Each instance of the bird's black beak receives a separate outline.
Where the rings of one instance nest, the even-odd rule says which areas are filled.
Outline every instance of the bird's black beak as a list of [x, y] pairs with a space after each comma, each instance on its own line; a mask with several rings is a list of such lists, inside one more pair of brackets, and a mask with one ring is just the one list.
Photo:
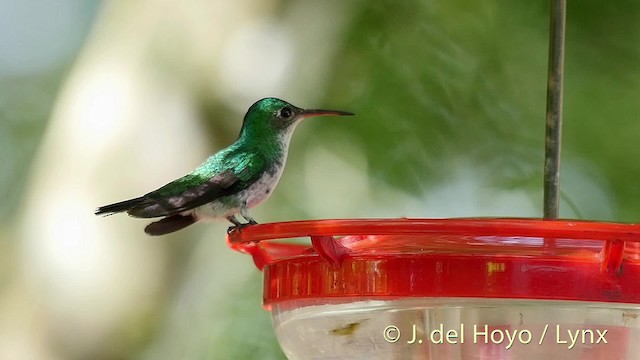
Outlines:
[[318, 116], [351, 116], [356, 115], [353, 113], [344, 111], [332, 110], [309, 109], [304, 109], [302, 113], [303, 118], [306, 118]]

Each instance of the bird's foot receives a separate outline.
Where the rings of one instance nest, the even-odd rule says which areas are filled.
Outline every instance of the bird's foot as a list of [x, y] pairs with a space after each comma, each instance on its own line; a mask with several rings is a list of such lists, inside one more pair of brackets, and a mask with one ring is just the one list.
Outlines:
[[241, 232], [244, 227], [245, 229], [245, 227], [257, 224], [258, 223], [254, 220], [246, 223], [240, 223], [235, 225], [228, 228], [227, 233], [228, 234], [229, 234], [234, 231], [236, 231]]

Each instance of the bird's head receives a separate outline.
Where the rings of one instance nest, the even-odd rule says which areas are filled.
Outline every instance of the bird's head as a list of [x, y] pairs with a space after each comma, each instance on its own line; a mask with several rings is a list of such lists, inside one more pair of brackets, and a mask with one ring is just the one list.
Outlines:
[[275, 98], [263, 98], [252, 105], [247, 112], [244, 118], [241, 136], [257, 136], [271, 134], [283, 134], [290, 133], [300, 121], [306, 118], [317, 116], [336, 116], [355, 115], [352, 113], [343, 111], [311, 109], [305, 109], [299, 108], [283, 100]]

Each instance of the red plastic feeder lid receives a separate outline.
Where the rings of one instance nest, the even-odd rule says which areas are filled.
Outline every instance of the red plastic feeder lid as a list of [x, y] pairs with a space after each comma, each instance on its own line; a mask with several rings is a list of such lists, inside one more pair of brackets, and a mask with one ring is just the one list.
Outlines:
[[[252, 255], [256, 266], [264, 271], [264, 304], [268, 309], [271, 304], [291, 300], [314, 301], [330, 298], [347, 301], [358, 299], [389, 299], [407, 297], [456, 297], [566, 300], [626, 303], [640, 303], [640, 225], [615, 223], [566, 220], [516, 219], [406, 219], [364, 219], [300, 221], [254, 225], [228, 235], [228, 244], [232, 249]], [[311, 237], [312, 246], [272, 240]]]

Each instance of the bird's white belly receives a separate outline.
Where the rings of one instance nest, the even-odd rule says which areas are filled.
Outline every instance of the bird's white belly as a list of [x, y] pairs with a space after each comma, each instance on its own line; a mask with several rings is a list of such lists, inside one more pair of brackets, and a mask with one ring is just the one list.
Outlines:
[[261, 178], [247, 188], [234, 195], [227, 196], [194, 209], [194, 214], [200, 220], [204, 220], [218, 218], [222, 218], [239, 213], [244, 208], [252, 208], [262, 203], [270, 196], [278, 182], [282, 174], [284, 166], [280, 166], [272, 172], [265, 172]]
[[264, 202], [271, 194], [278, 182], [282, 172], [282, 168], [272, 174], [266, 173], [256, 182], [246, 189], [239, 193], [241, 201], [244, 203], [247, 208], [252, 208]]

